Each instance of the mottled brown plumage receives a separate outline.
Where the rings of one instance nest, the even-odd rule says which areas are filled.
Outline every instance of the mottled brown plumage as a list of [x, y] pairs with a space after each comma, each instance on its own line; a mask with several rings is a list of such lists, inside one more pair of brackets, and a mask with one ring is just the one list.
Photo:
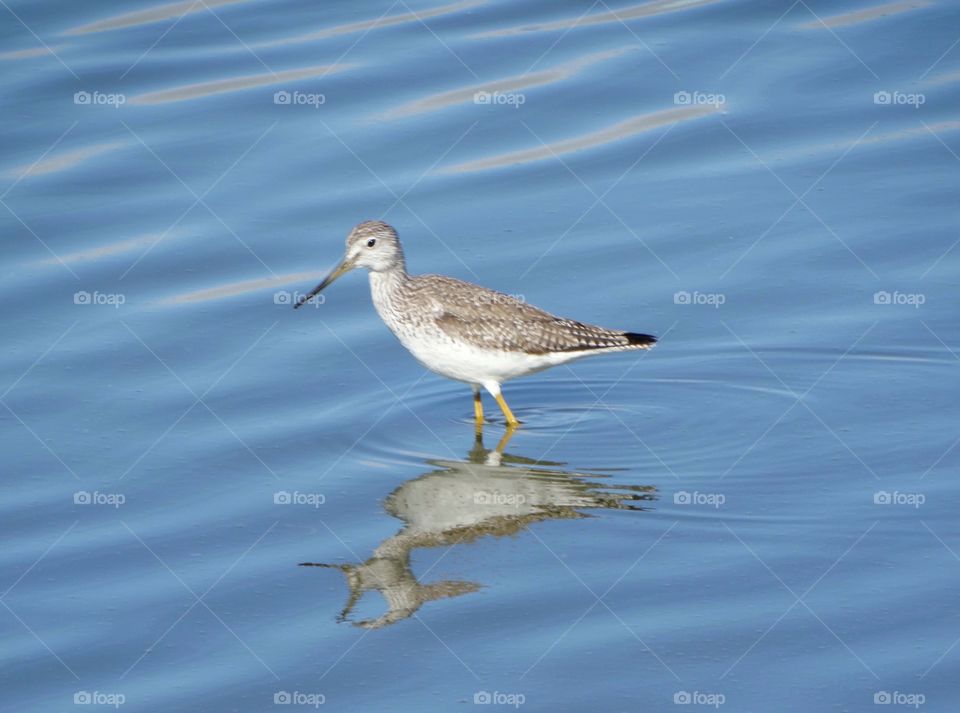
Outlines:
[[423, 275], [410, 278], [406, 286], [410, 304], [429, 305], [439, 328], [455, 339], [459, 339], [481, 348], [520, 352], [537, 355], [553, 352], [569, 352], [608, 349], [620, 350], [650, 348], [657, 341], [648, 335], [638, 335], [631, 340], [627, 332], [608, 329], [555, 316], [512, 296], [453, 278], [439, 275]]

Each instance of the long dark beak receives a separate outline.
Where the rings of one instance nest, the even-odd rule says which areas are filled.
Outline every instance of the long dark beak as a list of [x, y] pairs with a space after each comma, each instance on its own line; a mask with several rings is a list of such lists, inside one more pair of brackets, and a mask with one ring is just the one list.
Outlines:
[[352, 270], [355, 266], [352, 260], [345, 258], [325, 279], [308, 293], [300, 298], [294, 305], [294, 310], [300, 307], [311, 299], [342, 275]]

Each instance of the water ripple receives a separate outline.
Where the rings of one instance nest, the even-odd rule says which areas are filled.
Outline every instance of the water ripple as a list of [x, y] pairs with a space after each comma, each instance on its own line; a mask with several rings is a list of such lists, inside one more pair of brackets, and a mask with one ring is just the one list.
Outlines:
[[458, 164], [442, 169], [442, 173], [462, 173], [479, 171], [506, 166], [523, 164], [557, 157], [565, 154], [611, 143], [664, 126], [683, 121], [693, 120], [719, 111], [719, 107], [708, 105], [700, 105], [668, 109], [642, 115], [584, 135], [559, 141], [549, 144]]

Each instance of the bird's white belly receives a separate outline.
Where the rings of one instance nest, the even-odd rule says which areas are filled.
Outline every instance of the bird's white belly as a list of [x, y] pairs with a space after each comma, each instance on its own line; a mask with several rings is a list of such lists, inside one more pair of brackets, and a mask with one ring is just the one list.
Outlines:
[[394, 302], [390, 291], [397, 288], [388, 278], [371, 271], [370, 278], [373, 303], [384, 322], [418, 361], [429, 370], [451, 379], [473, 384], [500, 383], [510, 379], [530, 374], [584, 356], [587, 352], [550, 352], [542, 354], [529, 354], [524, 352], [482, 348], [467, 341], [452, 337], [433, 322], [433, 315], [428, 312], [418, 315]]
[[465, 343], [432, 336], [425, 338], [422, 334], [415, 337], [397, 332], [399, 340], [423, 366], [445, 377], [473, 384], [481, 384], [491, 381], [498, 383], [521, 376], [527, 375], [576, 358], [577, 354], [563, 353], [541, 354], [535, 355], [512, 351], [487, 350]]

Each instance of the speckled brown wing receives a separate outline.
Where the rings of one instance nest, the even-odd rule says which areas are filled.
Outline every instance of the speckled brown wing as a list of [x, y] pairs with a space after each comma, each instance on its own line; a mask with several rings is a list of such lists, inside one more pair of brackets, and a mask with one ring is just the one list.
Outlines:
[[557, 317], [508, 295], [473, 284], [438, 275], [424, 275], [414, 279], [410, 289], [410, 298], [429, 309], [437, 326], [454, 339], [461, 340], [481, 348], [537, 354], [599, 350], [648, 349], [656, 343], [656, 338], [650, 335], [612, 330]]

